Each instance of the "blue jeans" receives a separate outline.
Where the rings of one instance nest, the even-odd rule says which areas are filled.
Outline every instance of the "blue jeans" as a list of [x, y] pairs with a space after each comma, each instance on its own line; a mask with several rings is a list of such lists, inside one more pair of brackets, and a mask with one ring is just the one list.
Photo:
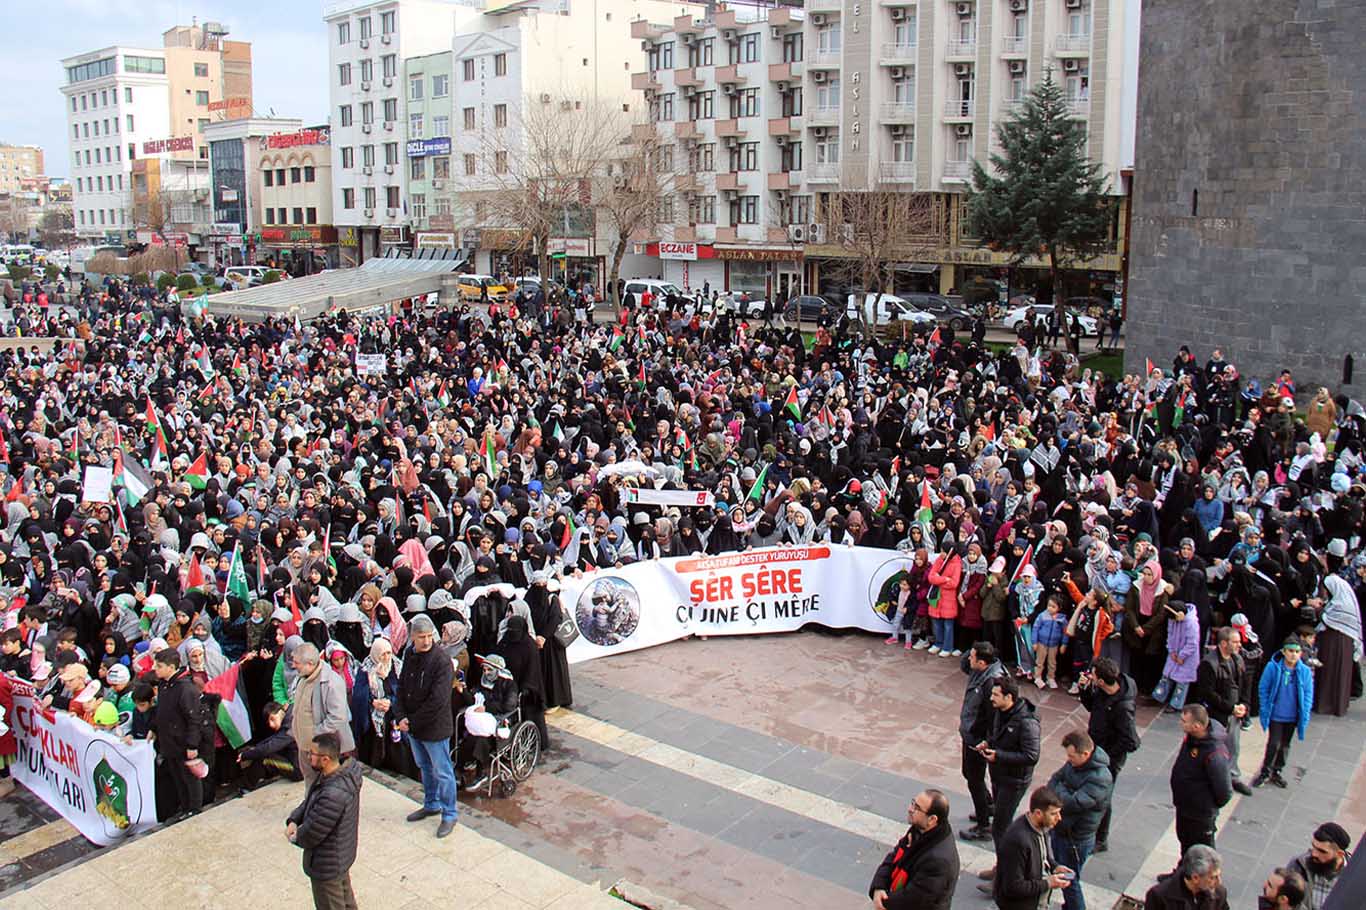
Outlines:
[[1053, 834], [1051, 838], [1053, 855], [1055, 864], [1068, 867], [1075, 875], [1071, 882], [1063, 891], [1062, 910], [1085, 910], [1085, 902], [1082, 891], [1081, 880], [1083, 866], [1093, 851], [1095, 842], [1094, 835], [1078, 841]]
[[426, 741], [408, 736], [415, 762], [420, 770], [424, 792], [423, 809], [440, 812], [444, 822], [457, 820], [459, 812], [456, 800], [456, 779], [450, 755], [449, 739]]
[[1173, 710], [1180, 710], [1184, 707], [1190, 683], [1182, 682], [1177, 682], [1165, 676], [1161, 679], [1151, 695], [1158, 703], [1168, 703]]
[[935, 644], [943, 651], [952, 651], [954, 643], [954, 627], [955, 621], [951, 619], [932, 618], [932, 627]]

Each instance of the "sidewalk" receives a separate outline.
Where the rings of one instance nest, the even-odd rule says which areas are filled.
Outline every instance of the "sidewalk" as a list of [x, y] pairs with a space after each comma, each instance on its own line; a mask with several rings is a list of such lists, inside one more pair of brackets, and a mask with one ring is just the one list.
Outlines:
[[[23, 890], [5, 895], [6, 910], [68, 910], [72, 907], [105, 905], [114, 897], [140, 896], [144, 906], [185, 907], [222, 907], [311, 906], [310, 885], [301, 868], [302, 851], [284, 840], [284, 818], [303, 797], [303, 784], [275, 784], [208, 809], [196, 817], [105, 852]], [[403, 820], [416, 803], [368, 775], [363, 786], [358, 858], [350, 873], [359, 907], [429, 910], [435, 903], [470, 910], [622, 910], [628, 905], [607, 894], [605, 888], [582, 882], [493, 839], [480, 835], [462, 823], [445, 840], [434, 837], [436, 820], [412, 825]]]

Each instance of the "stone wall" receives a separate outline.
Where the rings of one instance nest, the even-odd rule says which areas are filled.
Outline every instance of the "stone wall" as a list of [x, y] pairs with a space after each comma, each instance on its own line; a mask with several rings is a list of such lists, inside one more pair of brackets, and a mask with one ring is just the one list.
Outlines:
[[[1283, 368], [1293, 369], [1301, 392], [1319, 384], [1359, 396], [1366, 385], [1366, 83], [1366, 17], [1362, 3], [1337, 0], [1144, 0], [1126, 345], [1126, 368], [1139, 370], [1145, 358], [1167, 365], [1184, 342], [1202, 362], [1217, 345], [1246, 377], [1268, 378]], [[1345, 356], [1354, 355], [1356, 373], [1350, 385], [1341, 385]]]

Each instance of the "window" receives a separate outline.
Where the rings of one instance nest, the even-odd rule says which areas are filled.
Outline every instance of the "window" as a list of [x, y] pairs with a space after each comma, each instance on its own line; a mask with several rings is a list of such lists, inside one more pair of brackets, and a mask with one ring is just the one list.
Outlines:
[[464, 129], [472, 132], [475, 128], [475, 109], [472, 107], [467, 107], [462, 110]]
[[92, 121], [94, 129], [93, 132], [94, 136], [98, 137], [100, 134], [100, 121], [98, 120]]
[[674, 148], [671, 144], [666, 146], [661, 146], [656, 149], [656, 168], [659, 172], [668, 173], [674, 171]]
[[273, 172], [270, 168], [263, 171], [263, 183], [265, 187], [271, 187], [274, 185]]
[[126, 130], [129, 132], [134, 132], [135, 130], [134, 114], [126, 114]]
[[[136, 159], [135, 144], [131, 142], [127, 144], [128, 160], [132, 161]], [[87, 151], [87, 164], [89, 164], [88, 153]]]
[[915, 7], [904, 9], [904, 17], [902, 21], [894, 24], [893, 36], [895, 45], [902, 46], [916, 45], [917, 41], [917, 13]]
[[84, 178], [80, 177], [77, 177], [77, 193], [84, 193]]
[[386, 189], [386, 197], [387, 207], [393, 209], [399, 208], [400, 204], [400, 188], [397, 186], [388, 186]]
[[741, 196], [733, 200], [730, 205], [730, 222], [735, 225], [744, 224], [756, 224], [758, 220], [758, 196]]
[[1017, 75], [1011, 77], [1007, 97], [1013, 101], [1022, 101], [1027, 93], [1026, 81], [1026, 77]]
[[354, 167], [354, 147], [341, 147], [341, 165], [343, 169], [350, 169]]
[[450, 136], [449, 117], [445, 115], [433, 115], [433, 136], [443, 137]]
[[300, 183], [302, 179], [302, 168], [297, 166], [290, 168], [290, 183], [295, 184]]
[[342, 207], [349, 210], [355, 208], [355, 192], [354, 188], [343, 188], [342, 193]]
[[495, 77], [507, 76], [507, 56], [504, 52], [494, 55], [494, 63]]
[[83, 111], [88, 110], [88, 96], [83, 93], [80, 97], [81, 110]]
[[464, 164], [464, 171], [467, 176], [471, 176], [476, 174], [476, 156], [473, 154], [466, 154], [463, 156]]
[[449, 197], [445, 196], [438, 196], [435, 201], [435, 214], [440, 215], [451, 215], [451, 201]]
[[659, 56], [660, 64], [659, 68], [664, 69], [672, 69], [674, 66], [674, 42], [667, 42], [659, 45]]
[[207, 63], [194, 63], [194, 76], [204, 78], [209, 76], [209, 69]]
[[808, 224], [811, 220], [811, 196], [795, 196], [790, 198], [787, 208], [788, 219], [787, 224]]
[[391, 78], [395, 77], [397, 72], [396, 55], [390, 54], [381, 57], [382, 71], [382, 75]]
[[731, 117], [754, 117], [759, 115], [759, 88], [743, 89], [731, 97]]
[[70, 100], [71, 102], [71, 108], [72, 112], [76, 112], [78, 108], [78, 100], [76, 96], [72, 96]]
[[338, 84], [341, 86], [346, 86], [351, 84], [352, 76], [352, 67], [350, 63], [343, 63], [338, 66]]
[[195, 104], [201, 106], [207, 106], [209, 103], [209, 92], [205, 91], [195, 91]]
[[383, 100], [383, 121], [392, 123], [397, 120], [397, 98], [388, 98]]
[[393, 10], [386, 12], [382, 12], [380, 17], [381, 21], [381, 30], [382, 34], [387, 35], [393, 34], [395, 30], [396, 18], [396, 14]]
[[507, 126], [507, 115], [508, 113], [506, 104], [498, 104], [494, 106], [494, 113], [495, 127], [500, 128]]
[[748, 33], [740, 36], [739, 43], [739, 52], [740, 58], [739, 62], [757, 62], [759, 59], [759, 34], [757, 33]]
[[302, 207], [295, 207], [292, 211], [293, 216], [292, 219], [292, 224], [303, 224], [304, 211]]
[[802, 170], [802, 142], [790, 142], [782, 147], [781, 168], [782, 172], [798, 172]]
[[899, 105], [913, 105], [915, 98], [915, 80], [913, 76], [912, 76], [893, 81], [893, 102]]
[[440, 74], [432, 76], [432, 97], [437, 98], [447, 96], [449, 91], [449, 76], [444, 74]]
[[666, 194], [659, 199], [656, 209], [656, 222], [662, 224], [671, 224], [675, 222], [674, 202], [674, 198], [672, 194]]
[[347, 127], [351, 126], [353, 121], [352, 112], [352, 106], [348, 104], [340, 106], [340, 126]]
[[817, 29], [817, 53], [828, 53], [839, 54], [842, 44], [842, 33], [839, 24], [822, 26]]
[[81, 138], [80, 131], [80, 124], [73, 124], [73, 138], [78, 140]]
[[342, 22], [337, 25], [338, 44], [343, 45], [350, 42], [350, 22]]
[[377, 196], [375, 187], [364, 187], [364, 205], [367, 210], [374, 210]]
[[462, 71], [463, 81], [469, 82], [475, 80], [475, 61], [471, 59], [462, 61]]
[[432, 179], [448, 179], [450, 175], [450, 158], [447, 156], [439, 156], [431, 159], [432, 165]]
[[408, 132], [409, 138], [422, 138], [424, 134], [424, 118], [422, 113], [410, 113], [409, 118], [409, 125]]
[[373, 81], [373, 61], [367, 58], [360, 61], [360, 78], [363, 84]]
[[97, 175], [96, 180], [97, 191], [103, 192], [104, 188], [104, 181], [103, 177]]
[[104, 226], [105, 222], [105, 210], [102, 209], [98, 210], [99, 214], [99, 223]]
[[311, 165], [307, 165], [303, 167], [303, 177], [305, 183], [312, 183], [316, 181], [316, 176], [315, 167]]
[[659, 106], [659, 120], [665, 122], [670, 122], [674, 120], [674, 111], [675, 93], [667, 93], [658, 96]]
[[314, 207], [307, 207], [305, 215], [305, 223], [312, 225], [317, 224], [317, 209]]
[[[109, 102], [108, 97], [108, 90], [101, 90], [101, 106], [107, 106]], [[199, 64], [196, 64], [196, 75], [199, 75], [198, 70]], [[205, 72], [203, 75], [207, 75], [207, 68]]]
[[384, 145], [385, 164], [389, 165], [395, 165], [399, 163], [398, 142], [390, 142]]
[[689, 163], [692, 173], [706, 173], [714, 171], [714, 158], [715, 146], [712, 142], [694, 147], [690, 153]]
[[373, 124], [374, 120], [374, 106], [373, 102], [367, 101], [361, 103], [361, 116], [362, 124], [367, 125]]
[[101, 154], [101, 149], [97, 147], [94, 150], [94, 159], [96, 164], [102, 163]]
[[798, 117], [802, 115], [803, 92], [801, 87], [797, 86], [782, 94], [781, 99], [781, 111], [783, 117]]
[[132, 103], [133, 99], [133, 91], [131, 87], [125, 87], [125, 103]]
[[82, 124], [82, 138], [90, 138], [90, 125], [87, 121], [87, 123]]
[[816, 140], [815, 146], [816, 150], [816, 164], [839, 164], [839, 141], [838, 132], [834, 130], [827, 130], [825, 138]]
[[799, 32], [784, 35], [782, 42], [782, 62], [802, 62], [803, 40], [803, 34]]
[[955, 140], [954, 161], [965, 162], [970, 160], [972, 156], [971, 149], [971, 140], [966, 138], [959, 138]]
[[124, 55], [124, 66], [125, 72], [136, 73], [165, 74], [165, 59], [161, 57], [148, 57]]
[[372, 36], [372, 21], [368, 16], [359, 20], [359, 37], [366, 40]]
[[419, 101], [423, 99], [424, 78], [420, 75], [410, 79], [409, 96], [409, 100], [414, 101]]
[[78, 214], [79, 216], [79, 222], [83, 227], [85, 222], [85, 210], [79, 210]]
[[495, 152], [495, 161], [494, 165], [496, 174], [506, 174], [508, 171], [508, 165], [507, 152], [503, 150], [499, 150]]
[[739, 143], [730, 150], [730, 171], [757, 171], [759, 143], [755, 142]]
[[714, 39], [708, 38], [697, 42], [688, 47], [688, 67], [713, 66]]
[[840, 79], [835, 76], [830, 76], [824, 85], [817, 85], [816, 90], [816, 109], [821, 110], [838, 110], [840, 98]]
[[425, 220], [426, 216], [426, 203], [425, 194], [410, 194], [410, 209], [413, 219], [418, 220]]
[[893, 133], [891, 148], [891, 158], [894, 163], [908, 164], [914, 162], [914, 142], [912, 137], [898, 130]]
[[375, 147], [372, 145], [364, 145], [362, 148], [362, 164], [366, 167], [373, 167], [375, 163]]
[[275, 210], [271, 207], [266, 207], [264, 210], [263, 220], [265, 224], [272, 225], [276, 223], [274, 214]]
[[693, 95], [688, 99], [689, 109], [689, 120], [695, 121], [699, 120], [710, 119], [714, 118], [714, 91], [708, 91]]
[[286, 185], [286, 170], [283, 168], [277, 168], [275, 171], [275, 177], [276, 185], [282, 187]]
[[715, 223], [715, 196], [699, 196], [692, 199], [689, 203], [689, 224], [694, 225], [710, 225]]

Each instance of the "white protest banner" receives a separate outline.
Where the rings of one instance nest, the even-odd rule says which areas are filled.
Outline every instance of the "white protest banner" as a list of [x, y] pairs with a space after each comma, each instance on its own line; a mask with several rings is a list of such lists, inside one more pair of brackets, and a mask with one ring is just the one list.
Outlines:
[[83, 502], [107, 503], [112, 501], [112, 493], [113, 473], [112, 468], [99, 466], [87, 466], [84, 474], [82, 496]]
[[708, 491], [670, 490], [628, 487], [621, 490], [625, 504], [636, 504], [687, 507], [712, 507], [714, 503], [714, 495]]
[[832, 628], [858, 628], [887, 635], [894, 626], [896, 592], [899, 581], [908, 574], [913, 562], [910, 553], [872, 548], [814, 545], [802, 547], [776, 547], [705, 557], [679, 557], [643, 562], [562, 580], [562, 606], [574, 617], [581, 634], [567, 649], [571, 664], [649, 647], [691, 635], [736, 635], [794, 631], [810, 623]]
[[156, 826], [153, 746], [145, 741], [126, 744], [111, 734], [98, 731], [71, 714], [41, 708], [29, 686], [15, 682], [11, 725], [18, 745], [17, 757], [10, 769], [14, 777], [65, 818], [91, 842], [105, 847]]
[[383, 375], [387, 370], [387, 357], [383, 354], [355, 354], [355, 367], [357, 375]]

